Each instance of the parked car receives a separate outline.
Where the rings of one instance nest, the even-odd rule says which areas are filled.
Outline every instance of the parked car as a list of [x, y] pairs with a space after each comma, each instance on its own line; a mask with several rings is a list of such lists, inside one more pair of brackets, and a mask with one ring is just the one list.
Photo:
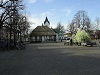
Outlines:
[[97, 45], [96, 42], [86, 41], [88, 42], [82, 43], [81, 44], [81, 45], [86, 46], [90, 46]]

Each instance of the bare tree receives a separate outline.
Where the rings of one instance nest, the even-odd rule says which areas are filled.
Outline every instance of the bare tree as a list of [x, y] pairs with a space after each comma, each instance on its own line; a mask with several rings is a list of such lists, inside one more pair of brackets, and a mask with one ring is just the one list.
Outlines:
[[99, 31], [100, 27], [99, 29], [100, 25], [100, 20], [98, 16], [95, 21], [95, 29], [96, 33], [95, 31], [96, 39], [98, 39], [99, 41], [100, 37], [100, 29]]
[[73, 23], [69, 23], [67, 27], [68, 27], [67, 30], [67, 31], [71, 33], [71, 37], [73, 33], [74, 34], [76, 31], [74, 23], [72, 22]]
[[30, 25], [30, 23], [27, 18], [26, 16], [20, 15], [19, 14], [19, 18], [17, 26], [18, 26], [18, 30], [20, 31], [20, 36], [23, 35], [24, 39], [26, 35], [27, 37]]
[[[16, 43], [17, 37], [16, 39], [17, 35], [16, 35], [18, 32], [17, 28], [18, 20], [16, 20], [16, 18], [19, 14], [19, 11], [23, 9], [23, 5], [21, 4], [22, 2], [22, 0], [9, 0], [5, 1], [1, 0], [0, 5], [0, 6], [2, 10], [2, 12], [0, 16], [0, 30], [4, 25], [9, 32], [10, 36], [10, 42], [12, 37], [14, 38], [14, 43]], [[12, 32], [14, 35], [15, 36], [12, 36]]]
[[3, 26], [3, 24], [4, 26], [6, 22], [9, 18], [9, 15], [7, 14], [11, 11], [9, 11], [9, 6], [8, 8], [9, 1], [3, 2], [3, 0], [1, 0], [0, 3], [0, 12], [1, 10], [0, 19], [0, 30]]
[[[13, 40], [14, 42], [13, 43], [16, 48], [17, 40], [20, 39], [23, 41], [22, 39], [22, 35], [24, 38], [24, 35], [27, 35], [30, 25], [29, 27], [30, 22], [29, 24], [27, 17], [26, 19], [26, 16], [23, 16], [21, 12], [20, 14], [20, 10], [23, 10], [24, 9], [24, 5], [22, 3], [23, 0], [4, 0], [6, 1], [2, 0], [0, 2], [0, 38], [1, 40], [2, 36], [6, 35], [6, 37], [2, 39], [5, 39], [7, 44], [7, 49], [9, 45], [8, 44], [8, 43], [12, 43]], [[2, 35], [1, 37], [1, 33], [5, 33]]]
[[60, 21], [57, 25], [56, 29], [60, 32], [63, 33], [65, 33], [64, 27], [61, 23]]
[[95, 21], [95, 23], [96, 27], [95, 25], [96, 30], [99, 30], [100, 28], [99, 29], [100, 25], [100, 20], [98, 16]]
[[78, 11], [75, 15], [73, 19], [73, 22], [75, 26], [75, 28], [80, 28], [85, 30], [89, 30], [90, 26], [91, 26], [90, 23], [90, 18], [88, 16], [86, 11], [82, 10], [81, 10], [79, 11]]

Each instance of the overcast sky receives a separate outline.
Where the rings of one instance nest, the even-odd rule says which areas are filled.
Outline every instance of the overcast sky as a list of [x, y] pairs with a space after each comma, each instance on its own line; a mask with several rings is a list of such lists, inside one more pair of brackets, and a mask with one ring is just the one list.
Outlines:
[[73, 19], [74, 15], [78, 12], [76, 11], [82, 10], [86, 10], [84, 11], [88, 12], [88, 15], [92, 21], [96, 20], [94, 19], [98, 17], [100, 18], [100, 0], [24, 0], [24, 4], [26, 5], [26, 13], [30, 16], [29, 19], [32, 23], [35, 23], [31, 25], [31, 28], [34, 28], [39, 25], [43, 25], [42, 24], [44, 21], [47, 14], [47, 16], [50, 22], [50, 26], [53, 28], [55, 28], [56, 27], [58, 22], [61, 22], [64, 26], [66, 29], [68, 22], [69, 22]]

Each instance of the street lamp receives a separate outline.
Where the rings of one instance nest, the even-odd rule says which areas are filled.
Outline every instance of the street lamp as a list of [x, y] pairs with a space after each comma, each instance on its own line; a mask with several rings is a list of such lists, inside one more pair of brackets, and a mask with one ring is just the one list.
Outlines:
[[8, 51], [8, 30], [7, 28], [6, 35], [6, 41], [7, 43], [6, 42], [7, 49]]
[[60, 29], [60, 39], [62, 43], [62, 31]]

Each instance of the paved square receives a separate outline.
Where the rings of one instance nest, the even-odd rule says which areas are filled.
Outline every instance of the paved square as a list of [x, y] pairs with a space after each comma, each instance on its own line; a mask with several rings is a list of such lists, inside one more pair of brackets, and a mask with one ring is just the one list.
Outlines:
[[76, 45], [71, 46], [63, 45], [63, 43], [39, 43], [37, 44], [27, 44], [27, 48], [24, 50], [19, 50], [11, 51], [13, 50], [2, 52], [0, 52], [0, 75], [100, 75], [100, 47], [99, 45], [92, 47], [74, 46]]

